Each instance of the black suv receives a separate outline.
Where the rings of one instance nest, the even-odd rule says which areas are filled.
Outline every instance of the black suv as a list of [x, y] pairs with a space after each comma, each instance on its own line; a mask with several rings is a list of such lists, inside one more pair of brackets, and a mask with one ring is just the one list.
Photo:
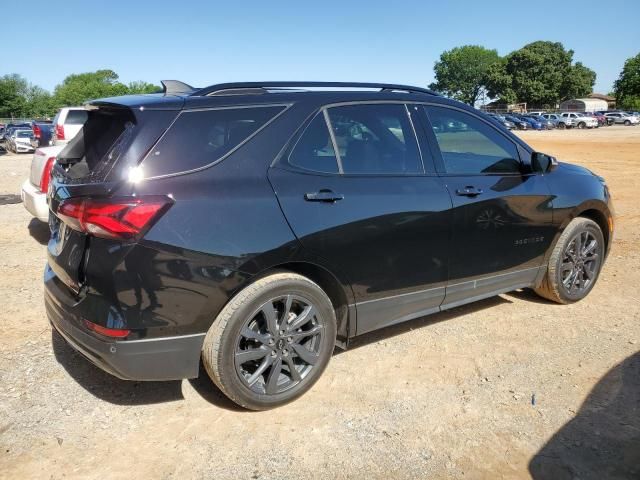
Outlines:
[[123, 379], [162, 380], [197, 377], [201, 360], [210, 377], [229, 398], [246, 408], [260, 410], [280, 405], [305, 393], [324, 371], [336, 345], [343, 348], [357, 335], [515, 289], [529, 288], [560, 304], [581, 300], [593, 288], [611, 244], [613, 225], [611, 199], [605, 181], [582, 167], [556, 162], [555, 158], [537, 152], [477, 110], [424, 89], [401, 85], [324, 82], [277, 82], [222, 84], [196, 90], [180, 82], [166, 81], [164, 94], [110, 98], [91, 102], [83, 131], [61, 151], [50, 182], [50, 237], [44, 281], [47, 313], [54, 328], [74, 347], [99, 367]]

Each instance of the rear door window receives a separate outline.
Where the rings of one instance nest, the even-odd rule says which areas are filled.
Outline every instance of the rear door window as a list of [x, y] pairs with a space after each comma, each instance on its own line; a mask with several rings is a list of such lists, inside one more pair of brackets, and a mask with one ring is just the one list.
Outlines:
[[415, 174], [424, 173], [417, 141], [405, 105], [401, 104], [361, 104], [328, 108], [328, 114], [335, 138], [344, 174]]
[[143, 162], [143, 169], [147, 177], [184, 172], [207, 166], [221, 159], [245, 141], [271, 120], [279, 113], [284, 110], [285, 106], [255, 106], [257, 107], [234, 108], [182, 112], [166, 133], [150, 152]]

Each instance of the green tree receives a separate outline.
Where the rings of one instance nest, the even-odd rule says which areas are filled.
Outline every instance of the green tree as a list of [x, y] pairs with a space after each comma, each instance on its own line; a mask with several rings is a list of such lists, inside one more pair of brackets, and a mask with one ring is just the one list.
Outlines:
[[538, 106], [553, 106], [560, 101], [577, 96], [583, 96], [591, 92], [595, 82], [596, 74], [581, 63], [573, 64], [573, 50], [566, 50], [560, 42], [537, 41], [507, 55], [504, 61], [490, 69], [487, 82], [488, 91], [490, 96], [497, 97], [509, 102], [519, 101]]
[[92, 72], [68, 75], [62, 83], [56, 86], [54, 92], [54, 100], [57, 106], [74, 106], [81, 105], [86, 102], [93, 99], [123, 95], [129, 93], [127, 86], [118, 81], [118, 75], [112, 70], [105, 69]]
[[145, 94], [161, 92], [163, 87], [142, 81], [135, 81], [128, 84], [128, 93], [133, 94]]
[[640, 108], [640, 53], [634, 57], [629, 58], [625, 63], [619, 77], [614, 84], [614, 91], [618, 106], [622, 108], [635, 110]]
[[26, 104], [26, 93], [28, 86], [27, 80], [17, 74], [9, 74], [0, 77], [0, 117], [21, 117], [24, 112]]
[[435, 62], [434, 70], [436, 81], [430, 85], [430, 88], [468, 104], [474, 105], [481, 95], [486, 84], [487, 74], [492, 65], [496, 64], [500, 60], [497, 51], [474, 45], [464, 45], [442, 53], [439, 61]]

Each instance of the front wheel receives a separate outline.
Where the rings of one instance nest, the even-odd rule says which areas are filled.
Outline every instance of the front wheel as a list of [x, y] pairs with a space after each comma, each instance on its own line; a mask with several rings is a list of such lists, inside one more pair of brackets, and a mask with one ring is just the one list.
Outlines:
[[603, 234], [599, 226], [593, 221], [586, 218], [579, 217], [572, 220], [561, 235], [550, 256], [545, 277], [539, 287], [535, 288], [536, 293], [543, 297], [558, 303], [567, 304], [581, 300], [588, 294], [595, 284], [599, 275], [604, 257], [605, 243]]
[[559, 123], [558, 125], [558, 129], [565, 129], [566, 127], [567, 126], [563, 123]]
[[581, 122], [578, 124], [578, 128], [580, 129], [584, 129], [586, 126], [585, 122]]
[[624, 125], [627, 126], [631, 125], [631, 122], [629, 120], [625, 120]]
[[318, 379], [328, 364], [334, 349], [336, 334], [335, 314], [331, 301], [319, 286], [307, 278], [297, 274], [284, 272], [269, 275], [254, 282], [234, 296], [217, 317], [206, 335], [203, 347], [202, 358], [207, 373], [224, 394], [237, 404], [251, 410], [264, 410], [280, 406], [297, 398], [309, 390]]

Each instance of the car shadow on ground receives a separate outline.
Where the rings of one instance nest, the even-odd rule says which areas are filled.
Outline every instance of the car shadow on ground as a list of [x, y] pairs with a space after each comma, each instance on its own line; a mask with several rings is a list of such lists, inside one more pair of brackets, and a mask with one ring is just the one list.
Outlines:
[[28, 225], [29, 234], [40, 244], [45, 246], [48, 242], [50, 237], [50, 232], [48, 224], [39, 220], [33, 217]]
[[[107, 373], [97, 367], [74, 349], [52, 328], [52, 345], [54, 354], [57, 361], [80, 386], [96, 397], [113, 404], [130, 406], [161, 403], [184, 400], [181, 380], [171, 381], [134, 381], [122, 380]], [[199, 378], [188, 380], [193, 388], [207, 401], [219, 407], [235, 411], [245, 411], [231, 401], [215, 386], [201, 365]]]
[[[73, 379], [82, 387], [97, 398], [117, 405], [144, 405], [183, 400], [182, 381], [143, 382], [122, 380], [101, 370], [70, 346], [56, 331], [52, 329], [52, 347], [56, 359]], [[461, 315], [471, 313], [505, 303], [512, 303], [507, 299], [500, 297], [493, 297], [478, 302], [392, 326], [357, 337], [350, 342], [349, 350], [357, 348]], [[190, 384], [203, 399], [221, 408], [234, 411], [249, 412], [229, 400], [210, 379], [201, 364], [198, 378], [188, 380]], [[333, 355], [337, 355], [345, 351], [337, 348]]]
[[575, 417], [557, 432], [533, 458], [529, 465], [529, 470], [534, 480], [605, 479], [640, 479], [640, 352], [637, 352], [609, 371], [593, 389]]
[[160, 403], [180, 400], [184, 398], [182, 392], [181, 381], [151, 382], [141, 382], [121, 380], [101, 370], [72, 348], [56, 331], [52, 328], [52, 345], [54, 354], [57, 361], [80, 386], [99, 399], [118, 405], [139, 405]]

